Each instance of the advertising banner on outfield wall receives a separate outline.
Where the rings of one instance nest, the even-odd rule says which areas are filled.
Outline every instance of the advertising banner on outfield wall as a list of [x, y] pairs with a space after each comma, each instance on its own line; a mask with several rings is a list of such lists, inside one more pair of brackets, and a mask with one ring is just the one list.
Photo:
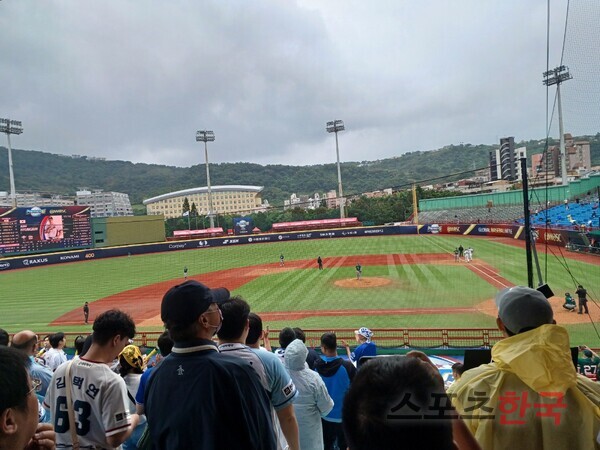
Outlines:
[[234, 235], [246, 235], [251, 234], [254, 227], [253, 219], [249, 217], [243, 217], [239, 218], [233, 218]]
[[[285, 242], [321, 239], [356, 237], [430, 234], [445, 234], [481, 236], [497, 236], [510, 237], [514, 239], [524, 239], [523, 226], [475, 224], [470, 225], [424, 224], [417, 226], [382, 226], [327, 230], [305, 231], [244, 236], [244, 235], [149, 244], [145, 244], [126, 247], [103, 248], [11, 258], [0, 259], [0, 272], [9, 270], [34, 267], [52, 264], [57, 264], [91, 260], [114, 257], [132, 256], [153, 253], [229, 246], [236, 245], [249, 245], [276, 242]], [[576, 238], [577, 233], [564, 230], [538, 230], [537, 235], [538, 242], [559, 245], [564, 245]]]

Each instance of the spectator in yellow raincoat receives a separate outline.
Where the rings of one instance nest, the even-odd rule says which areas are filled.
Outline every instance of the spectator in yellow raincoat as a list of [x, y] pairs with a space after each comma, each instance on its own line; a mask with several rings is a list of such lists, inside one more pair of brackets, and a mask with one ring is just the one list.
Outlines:
[[467, 371], [447, 390], [453, 403], [484, 450], [504, 450], [567, 449], [571, 450], [600, 449], [597, 439], [600, 429], [600, 385], [578, 374], [571, 359], [569, 337], [566, 329], [555, 324], [552, 308], [544, 295], [534, 289], [518, 286], [500, 292], [496, 298], [498, 309], [497, 325], [506, 337], [492, 348], [492, 362]]

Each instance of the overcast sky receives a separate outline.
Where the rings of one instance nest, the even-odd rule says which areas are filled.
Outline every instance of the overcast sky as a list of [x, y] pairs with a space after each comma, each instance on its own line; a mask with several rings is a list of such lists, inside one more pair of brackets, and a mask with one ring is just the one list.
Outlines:
[[[22, 120], [25, 133], [12, 139], [12, 147], [62, 154], [77, 154], [130, 161], [185, 166], [204, 163], [203, 144], [195, 141], [196, 130], [207, 129], [215, 131], [216, 141], [209, 144], [209, 161], [304, 165], [335, 162], [335, 138], [324, 131], [327, 120], [343, 119], [347, 129], [339, 135], [341, 161], [375, 160], [417, 150], [431, 150], [451, 143], [496, 144], [501, 136], [514, 136], [517, 141], [544, 137], [546, 124], [546, 92], [541, 79], [546, 67], [547, 0], [334, 0], [60, 1], [0, 0], [0, 117]], [[570, 22], [578, 30], [567, 38], [568, 65], [576, 72], [563, 89], [565, 130], [577, 134], [600, 132], [598, 68], [600, 8], [598, 0], [571, 0]], [[567, 0], [551, 0], [550, 68], [559, 64]], [[583, 107], [577, 95], [588, 101]]]

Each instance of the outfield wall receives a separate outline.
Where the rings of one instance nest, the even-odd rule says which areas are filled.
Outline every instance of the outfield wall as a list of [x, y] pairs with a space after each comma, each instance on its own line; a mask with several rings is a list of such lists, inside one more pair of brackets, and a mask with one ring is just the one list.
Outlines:
[[[184, 241], [174, 241], [139, 245], [65, 252], [22, 257], [8, 258], [0, 260], [0, 271], [10, 270], [49, 265], [106, 258], [185, 250], [221, 247], [235, 245], [248, 245], [275, 242], [285, 242], [318, 239], [376, 236], [405, 235], [444, 235], [505, 237], [521, 240], [525, 239], [524, 227], [519, 225], [475, 224], [426, 224], [422, 225], [396, 226], [383, 226], [295, 232], [226, 237]], [[579, 233], [567, 230], [545, 229], [539, 229], [537, 242], [563, 246], [577, 241], [580, 237]]]
[[165, 241], [165, 232], [164, 219], [162, 215], [154, 216], [132, 216], [112, 217], [92, 218], [92, 240], [94, 248], [112, 247]]

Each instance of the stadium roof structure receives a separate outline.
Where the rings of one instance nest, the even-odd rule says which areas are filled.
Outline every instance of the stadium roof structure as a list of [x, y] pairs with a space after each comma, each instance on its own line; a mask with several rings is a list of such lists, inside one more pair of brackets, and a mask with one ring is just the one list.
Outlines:
[[[149, 199], [144, 200], [142, 204], [146, 205], [171, 198], [176, 198], [178, 197], [196, 194], [208, 193], [208, 187], [204, 186], [177, 191], [172, 192], [153, 197]], [[211, 186], [211, 193], [230, 192], [253, 192], [257, 193], [261, 192], [264, 188], [263, 186], [237, 185], [219, 185], [215, 186]]]

